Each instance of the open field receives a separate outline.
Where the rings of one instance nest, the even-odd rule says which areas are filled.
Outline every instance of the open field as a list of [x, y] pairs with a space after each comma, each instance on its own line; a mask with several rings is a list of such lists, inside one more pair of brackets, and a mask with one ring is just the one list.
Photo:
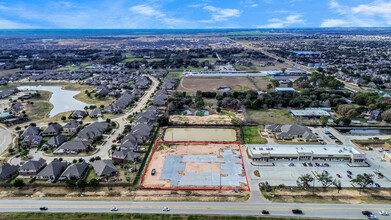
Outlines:
[[251, 77], [255, 83], [257, 87], [261, 89], [262, 90], [267, 90], [267, 85], [272, 83], [270, 81], [271, 77], [270, 77], [264, 76], [266, 77]]
[[261, 109], [263, 110], [246, 110], [245, 117], [247, 121], [247, 122], [261, 124], [292, 124], [296, 122], [296, 119], [294, 118], [290, 115], [284, 110], [274, 109], [265, 110]]
[[267, 143], [267, 139], [266, 139], [262, 137], [261, 138], [260, 131], [262, 131], [265, 129], [262, 127], [242, 127], [243, 132], [244, 140], [246, 144], [265, 144]]
[[391, 204], [391, 190], [387, 189], [367, 189], [360, 194], [359, 189], [343, 189], [339, 192], [334, 188], [329, 188], [326, 192], [321, 188], [315, 188], [314, 195], [310, 189], [302, 190], [295, 187], [292, 191], [288, 188], [278, 188], [268, 192], [261, 190], [264, 196], [271, 201], [275, 202], [298, 203], [335, 203], [358, 204]]
[[371, 149], [369, 148], [376, 149], [383, 148], [386, 150], [391, 150], [391, 146], [389, 143], [389, 141], [379, 140], [352, 140], [351, 142], [355, 144], [361, 150], [367, 151]]
[[[179, 189], [183, 188], [192, 189], [231, 189], [248, 190], [246, 178], [240, 154], [239, 145], [235, 143], [229, 144], [219, 144], [215, 143], [211, 144], [205, 143], [158, 143], [156, 145], [145, 172], [143, 178], [140, 188], [153, 189]], [[157, 172], [152, 174], [152, 169]]]
[[[261, 216], [230, 216], [208, 215], [198, 215], [194, 214], [190, 215], [182, 214], [149, 214], [127, 213], [68, 213], [54, 213], [32, 212], [30, 213], [0, 213], [0, 219], [62, 219], [66, 219], [70, 220], [77, 219], [102, 219], [106, 220], [119, 219], [143, 219], [176, 220], [240, 220], [245, 220], [250, 219], [254, 220], [263, 219], [286, 220], [298, 218], [281, 217]], [[311, 219], [309, 218], [302, 218], [305, 219]]]
[[178, 72], [170, 71], [166, 76], [166, 77], [171, 78], [181, 78], [182, 74], [182, 72]]
[[48, 117], [49, 112], [53, 109], [53, 105], [49, 102], [50, 96], [51, 98], [52, 93], [47, 91], [40, 91], [40, 97], [33, 98], [30, 100], [32, 104], [24, 103], [23, 105], [25, 109], [26, 113], [30, 118], [33, 121], [42, 119]]
[[238, 91], [257, 90], [253, 83], [246, 77], [188, 77], [182, 79], [178, 87], [177, 91], [196, 92], [197, 90], [204, 91], [217, 91], [221, 87], [230, 87], [234, 91]]
[[189, 125], [196, 124], [222, 124], [231, 125], [232, 121], [231, 117], [227, 115], [223, 115], [213, 114], [214, 115], [203, 116], [183, 115], [171, 115], [170, 118], [170, 122], [181, 125], [181, 124], [185, 124], [185, 123]]

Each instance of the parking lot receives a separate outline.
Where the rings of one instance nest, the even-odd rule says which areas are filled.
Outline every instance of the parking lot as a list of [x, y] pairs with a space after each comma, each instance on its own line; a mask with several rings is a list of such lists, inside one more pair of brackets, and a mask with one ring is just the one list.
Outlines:
[[[275, 166], [254, 166], [254, 170], [259, 170], [261, 176], [260, 181], [264, 182], [267, 181], [271, 185], [276, 185], [283, 184], [287, 186], [297, 186], [297, 180], [299, 176], [306, 174], [316, 175], [316, 173], [320, 174], [326, 170], [329, 174], [329, 175], [336, 179], [340, 180], [343, 187], [352, 187], [350, 180], [351, 180], [348, 176], [347, 170], [352, 171], [352, 178], [355, 178], [357, 174], [363, 174], [365, 173], [374, 175], [374, 182], [379, 184], [382, 187], [391, 187], [391, 183], [386, 177], [381, 179], [374, 173], [378, 167], [349, 167], [346, 162], [327, 162], [329, 165], [329, 167], [324, 166], [315, 166], [315, 163], [319, 163], [321, 165], [325, 162], [311, 162], [312, 167], [308, 165], [306, 166], [303, 165], [304, 161], [291, 161], [293, 162], [285, 161], [274, 161]], [[322, 186], [317, 180], [314, 186]], [[384, 175], [385, 168], [383, 168], [384, 170], [380, 170]], [[295, 166], [289, 166], [291, 162]], [[336, 175], [339, 174], [340, 178]]]

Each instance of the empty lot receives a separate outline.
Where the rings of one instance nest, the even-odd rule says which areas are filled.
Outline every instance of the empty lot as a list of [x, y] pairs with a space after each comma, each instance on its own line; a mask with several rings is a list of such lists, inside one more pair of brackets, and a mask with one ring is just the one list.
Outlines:
[[199, 90], [202, 91], [216, 91], [222, 87], [228, 87], [232, 89], [230, 90], [238, 91], [257, 90], [254, 84], [246, 77], [185, 77], [180, 82], [177, 91], [195, 92]]

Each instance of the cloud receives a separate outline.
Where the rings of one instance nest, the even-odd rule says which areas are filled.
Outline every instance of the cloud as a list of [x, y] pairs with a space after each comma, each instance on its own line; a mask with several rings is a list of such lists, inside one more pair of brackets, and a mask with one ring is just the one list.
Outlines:
[[288, 27], [292, 25], [299, 24], [305, 24], [305, 19], [302, 19], [302, 15], [298, 14], [293, 14], [286, 17], [284, 18], [286, 19], [280, 19], [276, 18], [270, 19], [268, 20], [269, 24], [258, 26], [256, 27], [259, 28], [283, 28]]
[[0, 17], [0, 29], [18, 29], [33, 28], [32, 26], [19, 23], [4, 19], [1, 19]]
[[147, 16], [165, 17], [166, 15], [158, 10], [154, 9], [153, 7], [146, 5], [139, 5], [131, 7], [130, 6], [130, 10], [135, 13], [140, 14]]
[[336, 0], [331, 0], [329, 3], [329, 9], [336, 12], [343, 17], [337, 18], [332, 18], [326, 19], [321, 23], [320, 27], [372, 27], [391, 26], [391, 1], [376, 1], [366, 4], [361, 4], [357, 6], [348, 6], [339, 4]]
[[225, 9], [219, 8], [212, 6], [208, 5], [203, 7], [204, 10], [211, 12], [212, 18], [213, 19], [205, 20], [200, 21], [204, 23], [209, 23], [216, 22], [225, 21], [233, 17], [239, 17], [240, 15], [240, 11], [237, 9]]

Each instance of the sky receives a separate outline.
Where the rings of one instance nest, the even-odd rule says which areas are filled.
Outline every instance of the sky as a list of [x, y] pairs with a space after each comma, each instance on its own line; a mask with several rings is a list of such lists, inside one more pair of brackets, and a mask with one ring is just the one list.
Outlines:
[[65, 0], [0, 0], [0, 29], [52, 28], [125, 29], [188, 29], [211, 28], [293, 28], [326, 27], [391, 27], [391, 0]]

